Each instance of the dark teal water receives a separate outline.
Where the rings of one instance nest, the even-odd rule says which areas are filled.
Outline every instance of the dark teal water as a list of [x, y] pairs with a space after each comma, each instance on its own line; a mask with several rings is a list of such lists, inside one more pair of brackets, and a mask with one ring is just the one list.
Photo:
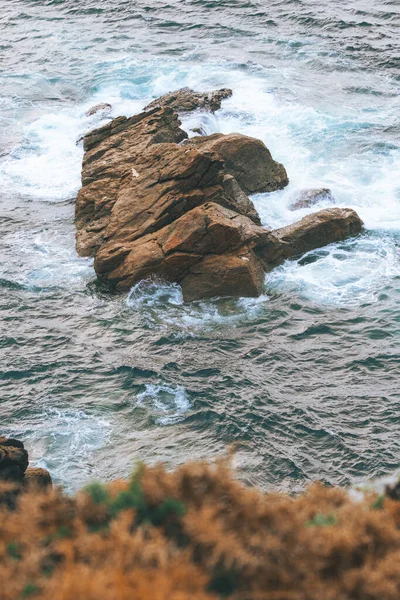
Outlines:
[[[400, 101], [400, 8], [397, 2], [310, 0], [241, 1], [194, 0], [146, 1], [100, 0], [5, 0], [1, 3], [0, 110], [0, 431], [24, 438], [34, 463], [48, 467], [56, 480], [72, 489], [94, 477], [106, 479], [128, 474], [136, 460], [163, 461], [171, 466], [192, 458], [214, 458], [236, 443], [236, 463], [244, 480], [267, 487], [295, 490], [316, 479], [340, 485], [396, 471], [400, 461], [399, 335], [400, 331]], [[79, 187], [82, 150], [75, 142], [84, 132], [103, 123], [100, 116], [84, 117], [88, 107], [103, 100], [113, 104], [113, 116], [135, 113], [153, 97], [187, 84], [199, 90], [230, 86], [235, 93], [216, 116], [194, 115], [183, 124], [189, 128], [201, 123], [209, 133], [237, 131], [262, 138], [288, 171], [291, 183], [285, 191], [253, 198], [265, 223], [276, 228], [325, 205], [294, 212], [288, 207], [301, 189], [330, 186], [337, 205], [355, 207], [366, 224], [364, 235], [285, 263], [266, 278], [265, 295], [255, 300], [218, 299], [204, 303], [183, 304], [179, 288], [146, 281], [124, 295], [112, 296], [97, 284], [91, 261], [77, 257], [74, 247], [74, 199]]]

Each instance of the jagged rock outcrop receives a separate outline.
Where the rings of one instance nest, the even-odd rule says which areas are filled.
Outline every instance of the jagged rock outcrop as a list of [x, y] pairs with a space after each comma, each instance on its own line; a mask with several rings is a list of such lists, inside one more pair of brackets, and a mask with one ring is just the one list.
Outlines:
[[221, 205], [236, 211], [241, 214], [254, 213], [255, 209], [251, 202], [242, 199], [239, 188], [235, 188], [230, 181], [225, 179], [222, 162], [217, 155], [207, 152], [198, 152], [195, 148], [179, 146], [172, 144], [156, 144], [143, 151], [131, 164], [131, 168], [121, 178], [116, 200], [104, 236], [106, 242], [109, 238], [132, 240], [160, 229], [193, 208], [211, 200]]
[[[192, 300], [220, 295], [255, 296], [261, 294], [264, 277], [264, 273], [256, 254], [262, 247], [271, 243], [272, 234], [267, 230], [255, 224], [246, 216], [212, 202], [207, 202], [183, 214], [166, 226], [148, 235], [136, 237], [130, 242], [126, 236], [122, 239], [114, 236], [100, 248], [95, 259], [95, 269], [100, 276], [105, 275], [110, 283], [118, 289], [123, 290], [128, 289], [135, 283], [150, 276], [155, 276], [174, 282], [180, 283], [185, 300]], [[208, 282], [204, 286], [204, 281], [208, 276]]]
[[0, 480], [14, 484], [22, 485], [26, 487], [33, 485], [41, 487], [45, 487], [52, 484], [51, 477], [47, 470], [36, 468], [28, 468], [29, 463], [28, 454], [22, 442], [13, 438], [8, 438], [0, 435]]
[[273, 159], [268, 149], [262, 141], [251, 137], [236, 133], [226, 135], [217, 133], [209, 136], [191, 138], [185, 143], [200, 149], [216, 152], [223, 160], [225, 171], [234, 177], [245, 194], [252, 194], [266, 192], [272, 192], [285, 187], [289, 182], [285, 167]]
[[362, 224], [356, 213], [347, 209], [333, 209], [312, 215], [295, 224], [273, 232], [261, 226], [257, 211], [245, 192], [275, 191], [289, 182], [283, 166], [275, 162], [263, 142], [240, 134], [217, 135], [187, 139], [174, 108], [189, 94], [192, 102], [185, 104], [187, 111], [194, 102], [205, 104], [204, 95], [183, 90], [150, 105], [147, 110], [130, 118], [120, 117], [85, 136], [82, 172], [82, 186], [76, 201], [77, 249], [81, 255], [95, 257], [94, 265], [97, 275], [114, 289], [126, 290], [142, 279], [154, 276], [181, 285], [185, 301], [220, 296], [256, 296], [263, 292], [264, 270], [269, 270], [287, 258], [359, 232]]
[[334, 200], [331, 190], [327, 188], [319, 188], [315, 189], [304, 190], [300, 195], [296, 201], [290, 206], [291, 210], [297, 210], [310, 207], [316, 204], [321, 201], [328, 201], [332, 204]]
[[77, 252], [83, 256], [93, 256], [103, 241], [103, 234], [108, 225], [120, 186], [121, 179], [126, 173], [134, 174], [134, 164], [138, 157], [150, 146], [161, 143], [179, 143], [188, 136], [180, 127], [180, 122], [176, 114], [168, 108], [156, 108], [150, 111], [141, 113], [130, 118], [118, 117], [103, 127], [87, 134], [84, 139], [84, 147], [85, 153], [82, 166], [82, 188], [79, 192], [76, 201], [75, 216], [77, 231]]
[[257, 211], [253, 203], [240, 187], [236, 179], [231, 174], [225, 174], [223, 181], [223, 186], [224, 190], [229, 197], [234, 199], [236, 208], [240, 214], [244, 214], [250, 218], [256, 225], [261, 225], [261, 220]]
[[147, 105], [144, 110], [148, 110], [157, 107], [168, 106], [177, 112], [190, 112], [197, 109], [206, 110], [213, 112], [221, 108], [222, 101], [232, 96], [232, 89], [224, 88], [218, 90], [202, 93], [198, 93], [186, 87], [164, 95]]
[[96, 105], [95, 105], [89, 109], [86, 113], [86, 116], [92, 116], [98, 112], [102, 112], [106, 115], [110, 113], [112, 108], [111, 104], [107, 103], [101, 103]]
[[29, 464], [27, 451], [24, 449], [24, 445], [18, 440], [11, 438], [0, 437], [0, 480], [20, 483]]

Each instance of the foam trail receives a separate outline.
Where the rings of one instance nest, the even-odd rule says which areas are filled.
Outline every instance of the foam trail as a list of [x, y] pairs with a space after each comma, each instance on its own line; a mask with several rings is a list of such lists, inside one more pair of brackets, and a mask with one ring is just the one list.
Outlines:
[[394, 277], [400, 277], [400, 252], [394, 239], [390, 237], [382, 237], [370, 235], [339, 244], [332, 244], [325, 248], [308, 253], [299, 260], [288, 261], [267, 275], [267, 290], [272, 291], [284, 291], [298, 294], [311, 301], [328, 305], [339, 305], [350, 306], [355, 304], [376, 302]]
[[[2, 430], [9, 436], [13, 436], [23, 439], [29, 453], [31, 466], [43, 467], [50, 471], [55, 482], [68, 482], [69, 488], [75, 488], [87, 481], [88, 475], [97, 475], [87, 471], [88, 466], [95, 464], [94, 455], [107, 443], [113, 427], [109, 421], [101, 417], [93, 415], [81, 410], [54, 408], [47, 408], [30, 413], [29, 418], [25, 420], [23, 430], [18, 426], [9, 425]], [[83, 470], [82, 465], [86, 466]]]
[[243, 321], [250, 321], [259, 317], [268, 301], [268, 297], [264, 294], [258, 298], [220, 299], [188, 303], [184, 303], [180, 286], [176, 284], [167, 283], [156, 280], [144, 280], [133, 286], [127, 296], [126, 303], [128, 309], [138, 312], [148, 326], [152, 327], [172, 329], [184, 335], [193, 335], [197, 332], [221, 326], [235, 326]]
[[149, 406], [155, 418], [156, 423], [162, 425], [170, 425], [183, 420], [190, 408], [190, 403], [185, 390], [182, 386], [178, 386], [174, 387], [165, 385], [146, 384], [144, 391], [138, 394], [136, 402], [138, 406]]

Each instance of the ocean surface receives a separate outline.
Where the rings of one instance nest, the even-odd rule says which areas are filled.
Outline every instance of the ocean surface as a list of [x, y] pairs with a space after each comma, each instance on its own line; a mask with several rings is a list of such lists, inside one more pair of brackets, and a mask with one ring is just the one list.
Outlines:
[[[234, 463], [242, 479], [265, 489], [299, 490], [312, 480], [345, 485], [396, 471], [400, 465], [400, 13], [399, 0], [168, 0], [0, 0], [0, 432], [25, 439], [33, 464], [49, 468], [55, 481], [71, 490], [91, 480], [127, 476], [137, 461], [162, 461], [171, 467], [187, 460], [224, 455], [232, 444], [236, 449]], [[266, 277], [264, 295], [257, 299], [230, 299], [184, 304], [178, 286], [144, 281], [127, 294], [112, 295], [97, 283], [91, 260], [77, 257], [74, 245], [74, 199], [80, 186], [81, 146], [75, 142], [82, 134], [106, 122], [100, 115], [85, 117], [86, 110], [98, 102], [112, 103], [112, 117], [134, 114], [153, 98], [185, 85], [201, 91], [228, 86], [235, 92], [216, 115], [195, 114], [184, 121], [185, 128], [202, 124], [208, 133], [236, 131], [263, 139], [275, 158], [286, 166], [291, 184], [283, 191], [253, 197], [265, 225], [280, 227], [328, 205], [324, 204], [294, 212], [288, 207], [304, 188], [330, 187], [337, 205], [354, 208], [365, 222], [365, 232], [357, 238], [329, 246], [278, 267]]]

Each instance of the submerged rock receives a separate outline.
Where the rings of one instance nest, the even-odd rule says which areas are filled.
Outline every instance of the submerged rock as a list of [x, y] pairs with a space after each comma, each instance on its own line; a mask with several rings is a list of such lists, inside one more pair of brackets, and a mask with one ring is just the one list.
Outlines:
[[110, 113], [112, 108], [111, 104], [107, 103], [101, 103], [92, 107], [86, 112], [86, 116], [91, 116], [99, 112], [101, 112]]
[[224, 88], [218, 90], [202, 93], [198, 93], [187, 87], [186, 87], [164, 95], [147, 105], [144, 110], [149, 110], [157, 107], [168, 106], [178, 112], [190, 112], [198, 109], [207, 110], [213, 112], [221, 108], [222, 101], [232, 96], [232, 89]]
[[297, 210], [310, 207], [322, 201], [328, 201], [332, 203], [334, 202], [334, 199], [331, 190], [327, 188], [320, 188], [314, 189], [304, 190], [300, 195], [298, 199], [290, 206], [291, 210]]
[[236, 133], [226, 135], [217, 133], [209, 136], [192, 138], [185, 143], [201, 149], [216, 152], [223, 159], [225, 171], [235, 177], [242, 190], [247, 194], [252, 194], [266, 192], [272, 192], [285, 187], [289, 182], [285, 167], [273, 159], [268, 149], [262, 141], [251, 137]]
[[143, 112], [130, 118], [120, 117], [85, 136], [82, 172], [82, 186], [76, 201], [77, 249], [80, 255], [95, 257], [94, 265], [97, 275], [114, 289], [127, 290], [138, 281], [154, 276], [181, 285], [184, 299], [195, 300], [220, 296], [257, 296], [263, 292], [264, 273], [287, 258], [359, 232], [362, 224], [355, 212], [348, 209], [333, 209], [312, 215], [291, 226], [274, 231], [261, 227], [259, 216], [247, 193], [273, 191], [288, 184], [285, 168], [273, 159], [262, 141], [239, 134], [217, 135], [188, 139], [174, 109], [215, 108], [227, 91], [223, 90], [209, 94], [197, 94], [189, 90], [181, 90], [155, 101]]

